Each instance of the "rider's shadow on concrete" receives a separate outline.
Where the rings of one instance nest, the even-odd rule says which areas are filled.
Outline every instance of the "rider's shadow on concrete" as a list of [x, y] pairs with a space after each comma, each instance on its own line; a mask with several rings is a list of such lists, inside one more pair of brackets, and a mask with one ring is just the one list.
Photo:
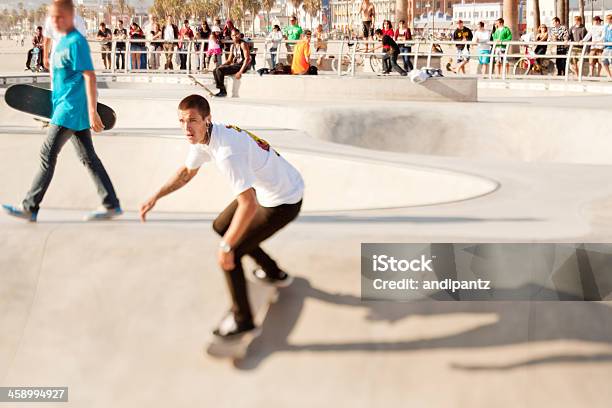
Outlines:
[[[414, 351], [432, 349], [496, 347], [534, 342], [574, 339], [581, 341], [612, 344], [612, 309], [604, 303], [594, 302], [559, 302], [555, 301], [529, 302], [490, 302], [468, 301], [463, 302], [430, 300], [405, 302], [363, 301], [358, 296], [330, 293], [314, 287], [305, 278], [296, 278], [291, 286], [281, 290], [279, 301], [272, 306], [264, 323], [262, 335], [252, 343], [245, 359], [235, 363], [236, 368], [244, 370], [255, 369], [266, 358], [276, 352], [332, 352], [336, 353], [356, 351], [380, 352]], [[355, 307], [367, 310], [366, 320], [391, 323], [415, 316], [429, 316], [459, 314], [497, 315], [496, 320], [462, 332], [440, 337], [409, 339], [402, 341], [390, 341], [380, 340], [368, 341], [326, 342], [291, 344], [288, 339], [302, 313], [305, 301], [309, 298], [344, 307]], [[479, 370], [477, 366], [471, 367], [453, 363], [454, 369]], [[575, 362], [590, 362], [588, 355], [574, 358]], [[330, 327], [321, 329], [320, 337], [325, 339], [325, 333], [335, 329]], [[507, 364], [509, 370], [517, 364], [532, 365], [528, 362]], [[556, 361], [543, 359], [537, 364], [552, 363]], [[542, 288], [531, 288], [532, 291], [546, 290]], [[447, 293], [441, 293], [440, 297], [448, 297]], [[500, 366], [489, 369], [504, 369]], [[519, 288], [523, 293], [526, 288]]]

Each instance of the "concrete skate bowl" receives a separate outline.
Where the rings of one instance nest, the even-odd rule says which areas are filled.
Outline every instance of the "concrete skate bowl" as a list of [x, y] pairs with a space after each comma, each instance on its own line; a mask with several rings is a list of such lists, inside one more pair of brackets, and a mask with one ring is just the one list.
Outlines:
[[429, 155], [452, 156], [475, 159], [532, 162], [582, 163], [587, 164], [612, 164], [612, 142], [609, 125], [606, 121], [610, 114], [608, 109], [581, 109], [577, 98], [576, 109], [542, 106], [523, 106], [511, 103], [443, 104], [418, 103], [399, 108], [373, 109], [369, 108], [358, 108], [311, 111], [304, 130], [312, 135], [329, 141], [372, 149]]
[[[269, 140], [303, 174], [307, 188], [304, 204], [304, 211], [337, 211], [409, 207], [454, 202], [483, 196], [498, 188], [497, 182], [481, 177], [440, 169], [384, 162], [373, 158], [364, 159], [327, 153], [324, 149], [303, 149], [294, 147], [290, 137], [312, 140], [301, 132], [280, 128], [251, 128], [260, 136]], [[171, 97], [146, 98], [126, 97], [131, 91], [106, 89], [101, 91], [101, 101], [114, 107], [118, 116], [117, 127], [110, 132], [95, 137], [97, 150], [114, 182], [124, 209], [133, 211], [168, 179], [185, 160], [188, 145], [180, 135], [176, 113], [176, 103], [185, 92], [176, 93]], [[0, 104], [0, 174], [8, 175], [0, 188], [0, 197], [3, 201], [18, 202], [31, 182], [38, 165], [38, 153], [44, 134], [28, 116]], [[91, 208], [98, 202], [94, 188], [71, 146], [66, 146], [62, 152], [53, 182], [45, 198], [44, 207], [76, 210]], [[196, 177], [190, 186], [175, 193], [173, 197], [160, 201], [157, 210], [171, 212], [218, 212], [233, 198], [226, 182], [213, 166], [205, 166], [201, 171], [206, 177]], [[270, 123], [280, 125], [279, 115], [273, 107], [265, 107], [248, 113], [249, 109], [238, 110], [222, 109], [220, 105], [214, 105], [217, 120], [244, 123], [263, 122], [262, 117], [276, 117]], [[274, 142], [280, 136], [286, 142], [279, 144]]]

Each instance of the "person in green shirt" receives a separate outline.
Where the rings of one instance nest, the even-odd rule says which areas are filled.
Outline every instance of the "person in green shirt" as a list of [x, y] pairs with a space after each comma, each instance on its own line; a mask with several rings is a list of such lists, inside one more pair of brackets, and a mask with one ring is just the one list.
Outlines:
[[[512, 40], [512, 32], [508, 27], [504, 25], [504, 18], [500, 18], [496, 20], [495, 25], [496, 29], [492, 35], [492, 40], [498, 44], [495, 47], [495, 59], [497, 66], [498, 75], [502, 75], [501, 74], [502, 65], [507, 46], [503, 43]], [[506, 70], [508, 67], [506, 65]]]
[[287, 64], [290, 65], [292, 64], [293, 56], [293, 52], [297, 41], [301, 39], [303, 32], [302, 28], [298, 25], [296, 16], [292, 16], [290, 19], [290, 25], [284, 27], [283, 32], [284, 37], [288, 40], [285, 44], [287, 51]]

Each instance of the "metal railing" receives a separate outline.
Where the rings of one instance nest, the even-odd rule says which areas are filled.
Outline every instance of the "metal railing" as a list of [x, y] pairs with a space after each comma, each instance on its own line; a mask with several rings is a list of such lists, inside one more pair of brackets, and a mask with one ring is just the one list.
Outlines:
[[[496, 77], [494, 68], [498, 65], [499, 79], [518, 78], [543, 77], [569, 81], [571, 78], [571, 62], [575, 59], [577, 69], [575, 81], [601, 81], [603, 59], [612, 57], [603, 55], [587, 55], [588, 47], [612, 47], [612, 43], [594, 42], [530, 42], [518, 41], [478, 43], [422, 39], [397, 43], [402, 47], [410, 48], [409, 52], [399, 53], [398, 63], [404, 56], [408, 57], [414, 69], [429, 67], [444, 68], [442, 59], [447, 58], [455, 62], [458, 57], [470, 59], [471, 76], [475, 74], [485, 79], [492, 79]], [[110, 68], [96, 71], [115, 73], [157, 73], [171, 71], [168, 62], [172, 62], [172, 72], [183, 73], [194, 73], [208, 65], [205, 51], [209, 40], [167, 41], [158, 41], [126, 39], [115, 39], [111, 40], [89, 40], [93, 55], [98, 56], [105, 52], [110, 54]], [[311, 52], [311, 59], [321, 58], [331, 69], [334, 74], [354, 76], [376, 73], [385, 54], [379, 50], [373, 53], [372, 48], [380, 46], [380, 42], [356, 40], [327, 40], [325, 52]], [[275, 68], [270, 66], [271, 44], [262, 37], [251, 40], [245, 40], [255, 51], [250, 54], [259, 61], [257, 67]], [[277, 62], [291, 59], [294, 46], [298, 41], [283, 40], [275, 52]], [[600, 77], [587, 76], [584, 72], [585, 62], [594, 60], [600, 63]], [[547, 60], [549, 67], [546, 72], [526, 68], [517, 70], [517, 64], [535, 65]], [[557, 76], [551, 62], [557, 63], [559, 58], [563, 60], [564, 76]], [[486, 61], [486, 71], [484, 75], [477, 73], [479, 66], [474, 69], [474, 61], [478, 62], [479, 58]], [[226, 58], [230, 42], [224, 41], [221, 45], [221, 57]], [[146, 55], [146, 66], [138, 68], [138, 64], [132, 63], [142, 55]], [[546, 52], [542, 54], [532, 53], [536, 46], [547, 46]], [[478, 53], [478, 45], [490, 48], [490, 54]], [[456, 45], [469, 46], [469, 51], [463, 51], [459, 55]], [[110, 43], [110, 51], [99, 50], [99, 45]], [[161, 65], [151, 67], [149, 63], [151, 57]], [[558, 47], [566, 47], [566, 53], [561, 54], [556, 53]], [[23, 51], [15, 52], [0, 51], [0, 54], [23, 54]], [[120, 67], [117, 63], [122, 57], [125, 63]], [[123, 42], [126, 48], [116, 47]], [[151, 44], [156, 45], [155, 49], [150, 49]], [[314, 38], [311, 43], [311, 47], [315, 46]], [[165, 64], [161, 64], [162, 58], [166, 59]], [[175, 68], [177, 62], [179, 67]]]

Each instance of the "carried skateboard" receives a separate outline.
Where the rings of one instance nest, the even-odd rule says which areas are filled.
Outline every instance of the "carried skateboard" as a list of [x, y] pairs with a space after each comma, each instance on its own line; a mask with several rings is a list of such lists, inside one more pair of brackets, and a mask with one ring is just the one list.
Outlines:
[[206, 353], [212, 357], [221, 358], [229, 358], [234, 360], [238, 360], [245, 357], [249, 346], [256, 337], [260, 334], [261, 328], [271, 305], [277, 301], [279, 296], [277, 287], [269, 285], [247, 281], [247, 288], [249, 296], [250, 304], [256, 328], [254, 334], [249, 333], [238, 340], [230, 340], [218, 339], [213, 335], [207, 344], [206, 349]]
[[189, 74], [188, 73], [188, 77], [193, 81], [195, 85], [197, 85], [201, 87], [207, 92], [209, 96], [214, 97], [215, 95], [215, 93], [203, 83], [193, 76], [194, 75]]
[[[38, 87], [26, 84], [16, 84], [9, 87], [6, 91], [4, 97], [7, 104], [12, 108], [17, 110], [40, 118], [51, 119], [53, 114], [52, 97], [52, 91], [48, 89]], [[113, 109], [103, 104], [97, 103], [97, 111], [101, 119], [104, 126], [104, 130], [110, 130], [116, 125], [116, 115]], [[44, 122], [46, 121], [35, 118], [38, 121]]]

